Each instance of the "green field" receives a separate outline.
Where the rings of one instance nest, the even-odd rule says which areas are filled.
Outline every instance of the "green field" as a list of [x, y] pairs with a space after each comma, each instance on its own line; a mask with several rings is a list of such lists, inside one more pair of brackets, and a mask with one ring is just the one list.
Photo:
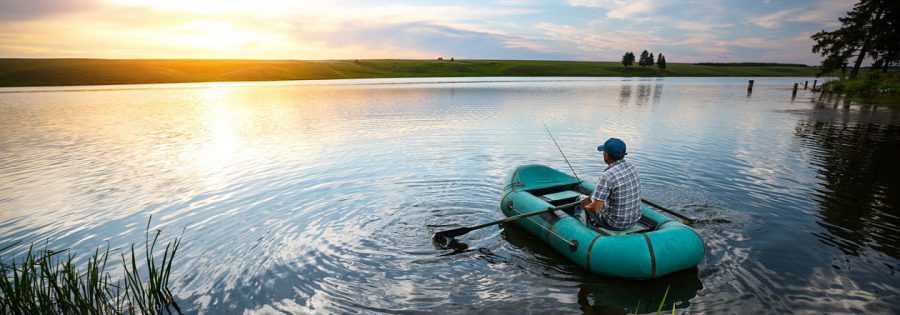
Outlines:
[[454, 61], [420, 60], [339, 60], [317, 61], [281, 60], [185, 60], [163, 59], [154, 60], [126, 59], [0, 59], [0, 86], [48, 86], [194, 82], [296, 80], [407, 77], [563, 76], [624, 77], [651, 76], [814, 76], [818, 68], [793, 65], [763, 64], [726, 64], [704, 65], [669, 63], [667, 70], [660, 70], [655, 67], [642, 68], [637, 66], [626, 68], [617, 62], [508, 60], [458, 60]]

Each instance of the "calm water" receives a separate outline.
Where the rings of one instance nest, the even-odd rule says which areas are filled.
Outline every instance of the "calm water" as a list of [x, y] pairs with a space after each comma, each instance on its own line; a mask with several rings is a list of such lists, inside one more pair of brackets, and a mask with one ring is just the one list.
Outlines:
[[[789, 85], [808, 78], [757, 78], [753, 96], [746, 96], [746, 78], [584, 79], [480, 79], [412, 79], [261, 83], [142, 85], [81, 88], [0, 88], [0, 246], [24, 242], [4, 255], [19, 254], [28, 243], [49, 241], [49, 246], [85, 253], [100, 245], [121, 248], [140, 242], [149, 216], [167, 241], [185, 229], [183, 247], [176, 260], [172, 287], [183, 309], [205, 313], [469, 311], [623, 312], [642, 302], [641, 312], [653, 310], [669, 285], [677, 308], [694, 312], [755, 313], [816, 312], [900, 313], [900, 163], [900, 108], [824, 98], [802, 90], [793, 101]], [[698, 268], [651, 281], [621, 280], [590, 275], [512, 225], [471, 232], [454, 249], [438, 248], [428, 239], [435, 231], [499, 219], [498, 200], [503, 177], [518, 164], [537, 163], [568, 169], [541, 125], [542, 120], [551, 129], [580, 176], [594, 179], [603, 166], [595, 146], [612, 135], [628, 142], [630, 158], [643, 174], [645, 197], [701, 219], [726, 219], [731, 222], [696, 224], [709, 252]]]

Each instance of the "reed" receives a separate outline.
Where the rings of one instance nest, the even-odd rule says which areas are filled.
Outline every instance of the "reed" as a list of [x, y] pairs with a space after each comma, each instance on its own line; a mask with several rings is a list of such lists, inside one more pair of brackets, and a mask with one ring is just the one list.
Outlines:
[[[661, 315], [664, 306], [669, 293], [670, 285], [666, 290], [662, 299], [662, 300], [659, 305], [655, 314], [657, 315]], [[636, 315], [640, 309], [641, 301], [639, 300], [637, 304], [633, 313], [632, 314]], [[671, 314], [674, 315], [676, 310], [676, 306], [673, 302], [672, 309], [672, 310]]]
[[0, 250], [0, 304], [0, 313], [7, 314], [144, 314], [181, 313], [168, 286], [174, 257], [181, 243], [181, 235], [168, 243], [162, 251], [157, 253], [156, 248], [161, 231], [157, 229], [151, 238], [150, 219], [145, 232], [144, 265], [139, 268], [136, 247], [132, 245], [129, 255], [121, 254], [124, 276], [115, 279], [107, 269], [112, 249], [107, 245], [106, 249], [97, 248], [84, 266], [79, 266], [74, 263], [76, 255], [67, 250], [53, 251], [46, 246], [37, 252], [32, 244], [21, 259], [16, 259], [6, 262], [1, 254], [16, 244], [10, 245]]

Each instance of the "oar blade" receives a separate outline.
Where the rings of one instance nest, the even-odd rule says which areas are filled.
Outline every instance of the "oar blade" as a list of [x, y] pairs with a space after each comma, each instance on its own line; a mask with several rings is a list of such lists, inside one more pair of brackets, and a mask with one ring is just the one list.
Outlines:
[[463, 228], [458, 228], [450, 230], [445, 231], [441, 231], [434, 234], [432, 238], [435, 239], [451, 239], [455, 237], [463, 235], [473, 230], [472, 228], [468, 227], [461, 227]]

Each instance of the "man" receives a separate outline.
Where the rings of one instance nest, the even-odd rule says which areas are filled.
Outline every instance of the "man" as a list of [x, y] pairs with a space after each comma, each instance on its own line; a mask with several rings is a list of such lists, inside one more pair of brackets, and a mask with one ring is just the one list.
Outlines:
[[[600, 174], [595, 190], [589, 198], [584, 196], [579, 197], [580, 206], [576, 207], [575, 214], [586, 224], [591, 220], [596, 226], [614, 230], [626, 230], [636, 223], [641, 217], [641, 183], [639, 174], [633, 165], [623, 159], [626, 154], [626, 146], [622, 140], [615, 138], [610, 138], [602, 145], [598, 147], [598, 151], [603, 151], [604, 162], [609, 166]], [[591, 218], [589, 221], [585, 214]]]

